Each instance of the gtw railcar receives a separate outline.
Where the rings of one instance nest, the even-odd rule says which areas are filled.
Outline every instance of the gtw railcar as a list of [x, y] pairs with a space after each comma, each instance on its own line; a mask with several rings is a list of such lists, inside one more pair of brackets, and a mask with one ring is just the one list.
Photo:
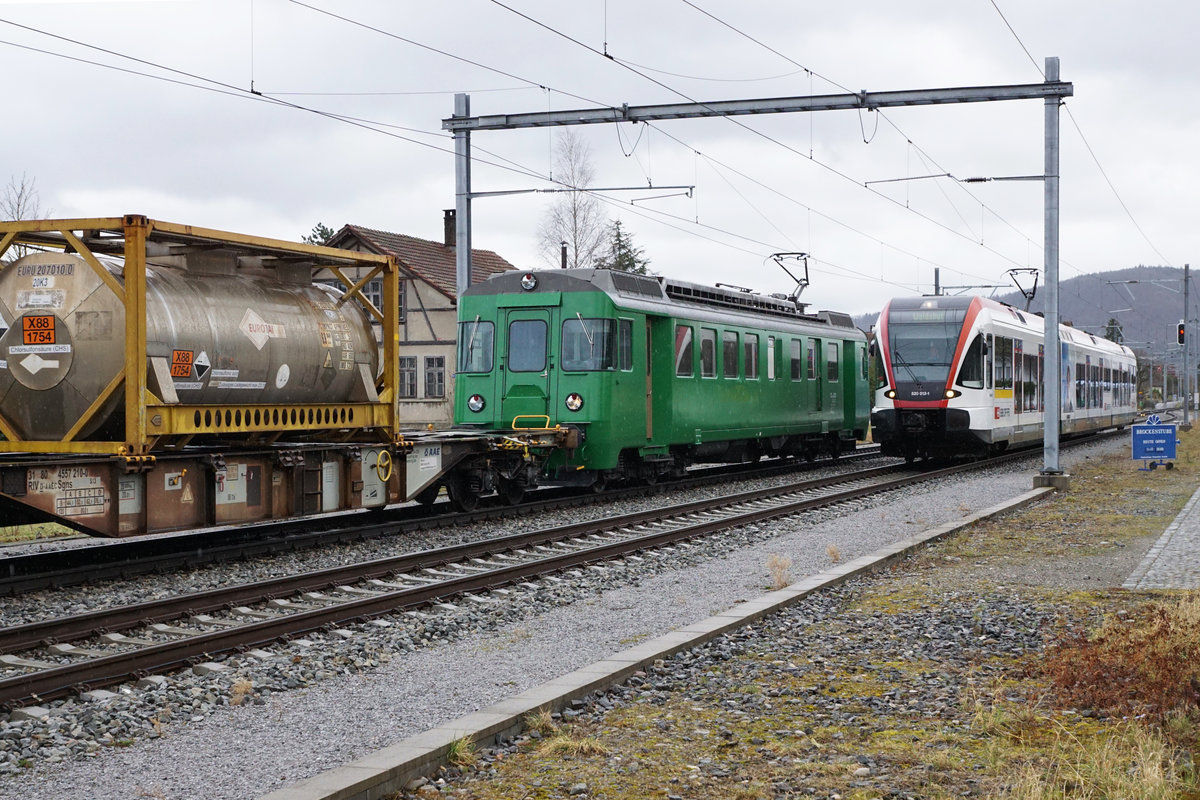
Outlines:
[[[1043, 439], [1045, 407], [1043, 318], [984, 297], [940, 297], [893, 298], [879, 316], [875, 349], [878, 357], [871, 433], [885, 454], [909, 459], [984, 455], [1039, 442]], [[1136, 359], [1130, 348], [1067, 326], [1060, 326], [1061, 370], [1061, 431], [1063, 436], [1132, 424], [1136, 401]]]
[[[654, 480], [694, 462], [754, 461], [763, 456], [836, 455], [864, 437], [869, 418], [866, 337], [845, 314], [822, 311], [811, 315], [795, 300], [615, 271], [586, 269], [503, 273], [469, 289], [460, 299], [455, 419], [457, 425], [492, 430], [563, 426], [580, 431], [578, 447], [555, 454], [545, 464], [541, 475], [499, 476], [501, 494], [517, 493], [538, 479], [603, 487], [610, 479]], [[469, 491], [488, 491], [479, 476]]]

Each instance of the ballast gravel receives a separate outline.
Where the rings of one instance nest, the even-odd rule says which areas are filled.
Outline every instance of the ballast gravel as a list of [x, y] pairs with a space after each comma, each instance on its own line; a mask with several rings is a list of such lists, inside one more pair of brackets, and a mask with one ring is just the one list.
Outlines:
[[[45, 718], [0, 717], [0, 798], [59, 800], [150, 798], [217, 800], [252, 798], [365, 755], [388, 744], [493, 703], [636, 643], [721, 611], [769, 590], [768, 556], [790, 557], [793, 579], [823, 570], [835, 556], [846, 561], [934, 525], [960, 518], [1027, 491], [1041, 459], [1034, 456], [1013, 466], [991, 467], [862, 502], [741, 529], [701, 543], [685, 545], [455, 603], [453, 608], [394, 616], [224, 659], [216, 670], [196, 669], [119, 687], [89, 702], [76, 698], [47, 704]], [[351, 557], [344, 552], [294, 555], [295, 563], [237, 567], [237, 576], [221, 575], [222, 569], [126, 584], [12, 599], [4, 621], [38, 618], [63, 605], [107, 606], [163, 591], [194, 591], [217, 582], [242, 582], [242, 568], [262, 574], [318, 567], [320, 560]], [[441, 535], [459, 540], [489, 533], [461, 529], [368, 546], [399, 552], [436, 542]], [[566, 522], [560, 513], [491, 524], [491, 535]], [[1063, 452], [1064, 467], [1125, 443], [1112, 441]], [[572, 511], [575, 517], [629, 513], [637, 503], [616, 507]], [[358, 545], [353, 558], [372, 558]], [[676, 502], [666, 496], [648, 502]]]

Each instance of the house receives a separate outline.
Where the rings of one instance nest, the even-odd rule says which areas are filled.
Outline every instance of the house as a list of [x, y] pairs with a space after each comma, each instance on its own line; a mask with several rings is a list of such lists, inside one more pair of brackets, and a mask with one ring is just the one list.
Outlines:
[[[445, 210], [444, 215], [444, 241], [439, 242], [348, 224], [342, 227], [326, 244], [331, 247], [396, 256], [401, 264], [399, 314], [399, 412], [402, 425], [415, 427], [450, 425], [453, 414], [453, 378], [456, 352], [457, 308], [455, 235], [456, 231], [455, 210]], [[472, 283], [478, 283], [499, 272], [516, 269], [513, 265], [491, 250], [472, 249]], [[364, 291], [378, 307], [382, 301], [382, 279], [377, 279], [367, 284]], [[362, 276], [348, 275], [352, 280]], [[382, 342], [382, 331], [376, 331]]]

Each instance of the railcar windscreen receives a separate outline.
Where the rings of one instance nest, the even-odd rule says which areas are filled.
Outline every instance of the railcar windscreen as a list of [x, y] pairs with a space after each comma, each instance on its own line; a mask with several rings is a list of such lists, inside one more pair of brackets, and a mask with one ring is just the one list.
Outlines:
[[983, 338], [982, 334], [977, 334], [974, 338], [965, 355], [958, 376], [956, 383], [966, 388], [984, 389], [984, 367]]
[[896, 381], [922, 384], [945, 385], [948, 379], [957, 342], [965, 315], [965, 309], [921, 310], [890, 311], [888, 322], [888, 341]]
[[561, 361], [562, 369], [568, 371], [593, 371], [614, 370], [618, 350], [616, 320], [601, 318], [584, 318], [578, 317], [564, 321], [563, 326], [561, 348]]
[[491, 371], [493, 363], [494, 322], [476, 319], [472, 321], [459, 323], [457, 372], [486, 373]]

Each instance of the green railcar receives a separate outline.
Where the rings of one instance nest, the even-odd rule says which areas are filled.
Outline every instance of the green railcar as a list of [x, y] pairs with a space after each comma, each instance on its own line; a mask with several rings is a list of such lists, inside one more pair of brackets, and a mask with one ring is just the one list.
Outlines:
[[691, 462], [753, 461], [763, 456], [835, 455], [865, 436], [869, 415], [866, 336], [843, 313], [809, 313], [789, 299], [605, 270], [549, 270], [503, 273], [471, 288], [460, 297], [455, 407], [455, 424], [491, 430], [567, 426], [580, 430], [579, 447], [553, 454], [536, 480], [600, 485], [615, 478], [648, 480], [679, 472]]

